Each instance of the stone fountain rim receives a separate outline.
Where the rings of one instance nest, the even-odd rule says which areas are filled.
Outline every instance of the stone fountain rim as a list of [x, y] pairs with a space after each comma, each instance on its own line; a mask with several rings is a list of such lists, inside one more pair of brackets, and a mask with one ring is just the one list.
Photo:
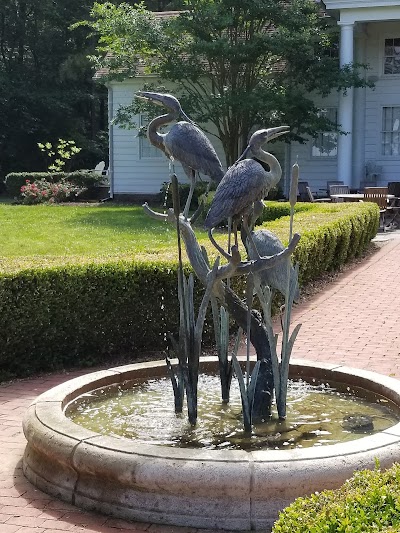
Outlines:
[[[344, 443], [302, 449], [276, 450], [210, 450], [170, 447], [153, 444], [140, 444], [140, 451], [134, 440], [121, 437], [103, 436], [77, 425], [64, 415], [64, 410], [67, 404], [85, 392], [130, 379], [139, 372], [147, 373], [151, 370], [165, 370], [165, 361], [152, 361], [115, 367], [86, 374], [72, 379], [51, 389], [37, 397], [30, 406], [35, 408], [39, 419], [43, 425], [59, 434], [78, 441], [90, 441], [92, 445], [118, 452], [145, 456], [168, 457], [172, 456], [176, 459], [199, 461], [226, 461], [229, 457], [233, 460], [275, 461], [312, 460], [356, 454], [379, 449], [395, 442], [400, 443], [400, 422], [381, 432]], [[393, 378], [369, 371], [338, 364], [321, 363], [300, 359], [293, 359], [290, 364], [292, 374], [298, 375], [296, 370], [300, 368], [305, 369], [304, 375], [310, 377], [315, 370], [330, 375], [335, 382], [346, 383], [350, 375], [353, 386], [361, 386], [358, 381], [368, 389], [391, 400], [400, 407], [400, 381]], [[218, 363], [218, 357], [201, 357], [201, 363]], [[243, 361], [245, 357], [238, 357]]]
[[[382, 432], [345, 443], [304, 449], [243, 451], [239, 450], [210, 450], [184, 449], [155, 445], [143, 445], [127, 439], [99, 435], [73, 423], [64, 413], [65, 406], [78, 395], [96, 388], [128, 380], [134, 376], [166, 375], [165, 362], [159, 361], [117, 367], [84, 375], [66, 382], [40, 395], [29, 407], [23, 422], [24, 432], [28, 442], [23, 459], [23, 473], [34, 485], [45, 492], [76, 506], [125, 519], [151, 523], [233, 531], [270, 530], [280, 511], [298, 497], [327, 489], [336, 489], [358, 469], [374, 468], [377, 458], [384, 469], [400, 459], [400, 423]], [[292, 360], [291, 371], [299, 377], [327, 379], [369, 389], [391, 400], [400, 408], [400, 381], [370, 372], [333, 364], [321, 364], [300, 360]], [[217, 358], [202, 358], [202, 365], [216, 366]]]

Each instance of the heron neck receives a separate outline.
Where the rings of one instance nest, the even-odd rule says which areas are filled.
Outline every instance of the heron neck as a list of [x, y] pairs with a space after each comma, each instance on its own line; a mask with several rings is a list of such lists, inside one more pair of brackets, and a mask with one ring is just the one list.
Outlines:
[[271, 153], [267, 152], [260, 148], [257, 151], [253, 152], [256, 157], [263, 162], [267, 164], [270, 168], [269, 173], [268, 173], [271, 177], [271, 185], [274, 186], [280, 181], [282, 174], [282, 169], [280, 164], [278, 160]]
[[159, 148], [163, 149], [164, 142], [164, 138], [165, 134], [162, 134], [157, 131], [159, 127], [168, 124], [178, 117], [175, 113], [170, 113], [168, 114], [162, 115], [153, 119], [149, 124], [147, 130], [147, 135], [150, 143]]

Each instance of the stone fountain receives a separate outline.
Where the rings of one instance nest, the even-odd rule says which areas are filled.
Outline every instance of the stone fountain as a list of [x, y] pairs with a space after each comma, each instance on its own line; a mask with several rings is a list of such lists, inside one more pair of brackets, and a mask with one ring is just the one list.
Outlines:
[[[186, 402], [190, 424], [195, 425], [197, 417], [197, 390], [199, 370], [218, 373], [221, 378], [222, 402], [228, 402], [231, 377], [236, 374], [241, 394], [244, 430], [251, 433], [253, 424], [271, 417], [274, 394], [279, 418], [285, 419], [287, 381], [289, 377], [312, 381], [341, 383], [342, 387], [360, 388], [383, 397], [395, 406], [400, 406], [400, 385], [396, 380], [368, 372], [330, 364], [315, 364], [297, 360], [289, 361], [299, 326], [290, 331], [290, 312], [297, 293], [297, 270], [291, 266], [290, 257], [301, 237], [291, 234], [297, 189], [298, 167], [294, 166], [290, 197], [291, 213], [289, 244], [286, 248], [266, 230], [244, 234], [242, 240], [246, 257], [243, 261], [237, 244], [220, 251], [227, 260], [222, 264], [219, 256], [212, 266], [204, 250], [199, 245], [192, 227], [193, 218], [180, 213], [176, 176], [172, 176], [174, 208], [165, 214], [156, 213], [145, 206], [147, 214], [176, 226], [180, 264], [178, 278], [181, 323], [178, 337], [170, 337], [176, 358], [155, 362], [134, 364], [93, 373], [74, 379], [39, 396], [29, 409], [24, 420], [24, 431], [28, 442], [23, 461], [24, 473], [33, 484], [44, 491], [77, 506], [127, 519], [165, 524], [229, 530], [269, 530], [281, 509], [300, 496], [340, 486], [357, 469], [373, 467], [377, 458], [383, 468], [400, 459], [400, 423], [384, 431], [349, 442], [316, 448], [283, 450], [216, 450], [181, 448], [138, 443], [133, 440], [101, 435], [73, 423], [65, 414], [66, 406], [80, 396], [95, 390], [139, 379], [169, 376], [173, 385], [176, 412], [181, 412]], [[271, 320], [272, 287], [279, 285], [277, 278], [283, 280], [285, 300], [281, 346], [279, 351]], [[209, 307], [213, 312], [218, 357], [201, 358], [201, 343], [204, 321]], [[239, 325], [239, 331], [245, 331], [255, 350], [257, 356], [238, 356], [239, 334], [233, 352], [227, 347], [230, 317]], [[186, 279], [183, 272], [181, 242], [182, 240], [194, 272], [206, 289], [196, 316], [193, 300], [193, 275]], [[232, 290], [231, 279], [246, 276], [245, 300]], [[260, 312], [253, 308], [254, 293], [258, 296]], [[249, 220], [257, 217], [250, 211]]]

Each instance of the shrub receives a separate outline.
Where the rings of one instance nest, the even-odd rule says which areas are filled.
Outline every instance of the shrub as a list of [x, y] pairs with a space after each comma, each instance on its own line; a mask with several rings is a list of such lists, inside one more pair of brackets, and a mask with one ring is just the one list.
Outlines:
[[21, 189], [26, 183], [28, 179], [30, 183], [36, 182], [40, 180], [44, 180], [50, 183], [56, 183], [65, 180], [81, 188], [88, 188], [100, 184], [104, 178], [104, 177], [94, 172], [91, 172], [87, 170], [82, 170], [68, 173], [60, 172], [51, 173], [49, 172], [32, 172], [10, 173], [5, 178], [5, 185], [7, 193], [11, 196], [19, 199], [21, 195]]
[[[166, 349], [166, 331], [176, 333], [179, 319], [179, 306], [176, 294], [177, 278], [177, 263], [159, 261], [137, 262], [119, 261], [100, 264], [74, 265], [28, 270], [0, 276], [0, 343], [2, 347], [0, 361], [0, 380], [49, 370], [102, 363], [113, 357], [145, 351]], [[202, 295], [197, 289], [198, 299]]]
[[75, 199], [78, 194], [84, 190], [80, 187], [74, 185], [70, 182], [65, 180], [61, 180], [55, 183], [51, 183], [43, 179], [31, 183], [28, 179], [21, 189], [22, 203], [29, 205], [47, 202], [54, 202], [56, 203], [63, 202]]
[[272, 533], [338, 533], [343, 532], [360, 533], [400, 531], [400, 464], [395, 464], [384, 472], [378, 468], [356, 472], [353, 477], [346, 481], [342, 487], [336, 490], [323, 491], [304, 498], [298, 498], [289, 506], [281, 512], [272, 529]]
[[[365, 250], [366, 246], [376, 234], [379, 226], [379, 210], [376, 204], [367, 202], [363, 203], [323, 204], [297, 203], [294, 229], [301, 234], [301, 239], [294, 253], [293, 260], [299, 263], [299, 275], [300, 285], [317, 278], [322, 272], [340, 269], [345, 263], [354, 257], [358, 257]], [[282, 216], [277, 220], [264, 222], [264, 226], [278, 235], [283, 242], [287, 242], [288, 216]], [[290, 206], [288, 202], [268, 202], [263, 215], [270, 219], [270, 213], [279, 211], [282, 215], [290, 213]]]

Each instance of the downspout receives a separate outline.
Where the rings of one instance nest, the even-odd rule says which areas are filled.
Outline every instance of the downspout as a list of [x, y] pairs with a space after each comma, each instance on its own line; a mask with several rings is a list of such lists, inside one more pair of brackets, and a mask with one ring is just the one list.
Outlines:
[[108, 93], [108, 113], [109, 135], [109, 180], [110, 184], [109, 197], [112, 200], [114, 196], [114, 153], [113, 130], [114, 127], [112, 122], [113, 112], [113, 90], [111, 85], [107, 83]]

